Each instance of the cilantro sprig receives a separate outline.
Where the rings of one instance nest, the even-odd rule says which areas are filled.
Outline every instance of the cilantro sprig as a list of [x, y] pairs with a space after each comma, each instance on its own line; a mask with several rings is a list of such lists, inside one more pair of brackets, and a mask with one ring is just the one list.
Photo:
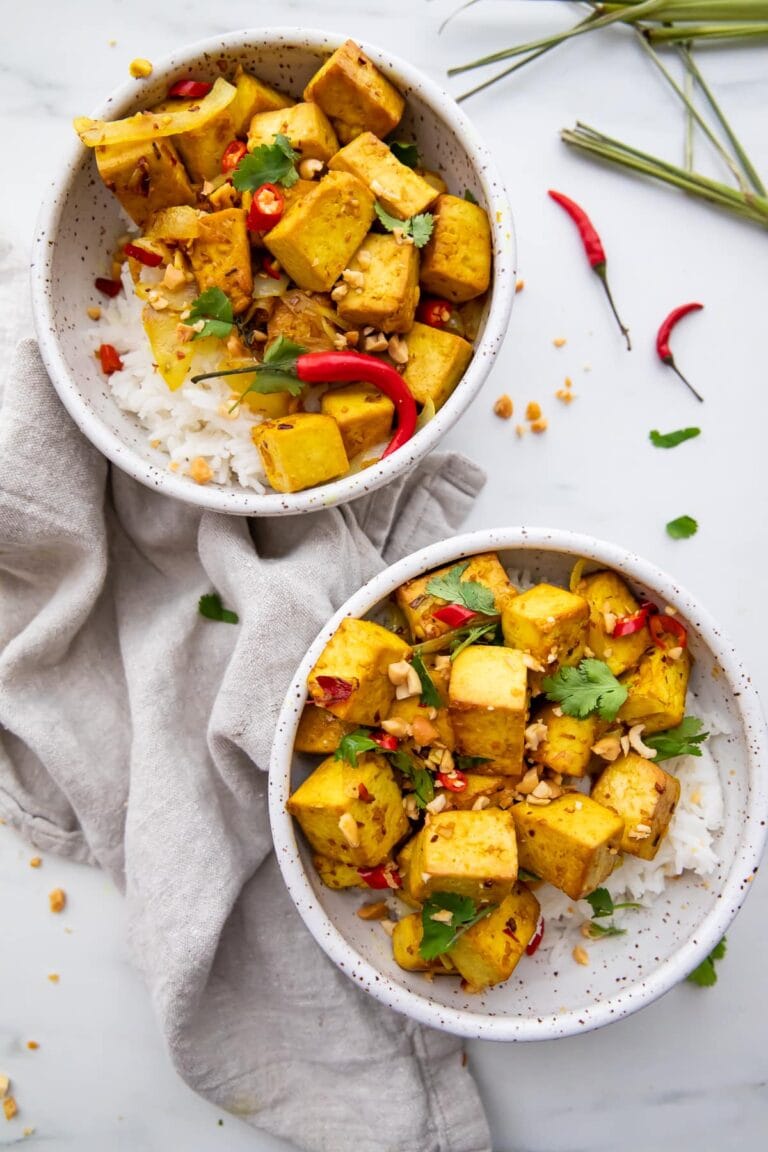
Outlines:
[[703, 725], [701, 720], [692, 716], [686, 716], [677, 727], [653, 734], [644, 738], [644, 743], [657, 751], [653, 763], [658, 763], [676, 756], [689, 755], [700, 757], [702, 753], [700, 746], [709, 736], [709, 732], [702, 732]]
[[463, 196], [464, 200], [475, 205], [479, 203], [473, 192], [469, 188], [465, 188]]
[[440, 708], [444, 705], [439, 693], [428, 671], [420, 654], [414, 651], [412, 659], [412, 664], [419, 677], [421, 684], [421, 700], [424, 707]]
[[725, 935], [703, 962], [686, 977], [687, 981], [702, 987], [709, 987], [716, 984], [718, 977], [714, 962], [721, 960], [726, 955], [727, 947], [727, 939]]
[[387, 142], [392, 153], [400, 163], [412, 169], [418, 167], [420, 160], [418, 148], [415, 143], [396, 140], [391, 140]]
[[233, 185], [239, 191], [253, 191], [265, 183], [281, 184], [288, 189], [300, 179], [295, 165], [300, 156], [292, 147], [289, 139], [282, 132], [274, 136], [274, 145], [263, 144], [244, 156], [232, 174]]
[[459, 654], [465, 649], [484, 637], [495, 633], [498, 627], [497, 622], [493, 621], [475, 626], [469, 629], [466, 636], [453, 644], [449, 660], [454, 661]]
[[613, 721], [627, 698], [627, 690], [616, 678], [604, 662], [594, 658], [582, 659], [578, 667], [563, 667], [553, 676], [543, 678], [542, 687], [547, 699], [560, 705], [565, 715], [581, 719], [596, 713], [603, 719]]
[[344, 761], [353, 767], [357, 766], [359, 754], [369, 751], [382, 752], [381, 748], [368, 734], [364, 729], [358, 729], [343, 736], [334, 754], [334, 759]]
[[476, 581], [462, 581], [461, 577], [470, 565], [468, 560], [453, 567], [445, 574], [432, 577], [426, 586], [426, 591], [430, 594], [454, 604], [459, 604], [476, 613], [489, 616], [498, 614], [493, 593], [490, 589]]
[[649, 438], [653, 445], [659, 448], [670, 449], [690, 439], [698, 437], [701, 433], [701, 429], [697, 427], [688, 427], [663, 434], [656, 430], [652, 430], [649, 434]]
[[418, 763], [405, 750], [399, 749], [391, 755], [391, 763], [397, 769], [412, 783], [418, 808], [423, 808], [434, 799], [435, 794], [433, 777], [429, 771]]
[[686, 539], [695, 535], [698, 529], [698, 523], [695, 519], [688, 515], [683, 515], [666, 523], [666, 533], [673, 539]]
[[[449, 950], [463, 933], [494, 910], [494, 905], [487, 905], [479, 908], [475, 901], [468, 897], [450, 893], [439, 892], [432, 895], [425, 903], [422, 910], [422, 938], [419, 948], [420, 956], [426, 960], [432, 960]], [[434, 916], [446, 912], [450, 912], [450, 918], [435, 920]]]
[[[626, 934], [627, 930], [616, 925], [612, 918], [616, 911], [624, 909], [637, 909], [643, 906], [638, 902], [624, 902], [614, 903], [613, 899], [606, 888], [598, 888], [585, 898], [592, 908], [592, 921], [588, 923], [586, 932], [590, 939], [597, 939], [618, 936]], [[594, 921], [611, 916], [611, 922], [605, 926]]]
[[415, 247], [420, 248], [426, 244], [431, 236], [434, 224], [434, 216], [429, 213], [422, 213], [402, 220], [388, 213], [378, 201], [374, 205], [377, 217], [386, 230], [390, 232], [398, 231], [405, 237], [411, 238]]
[[218, 287], [212, 287], [207, 289], [196, 298], [190, 307], [186, 322], [190, 327], [203, 319], [204, 325], [200, 331], [195, 332], [192, 340], [212, 336], [221, 339], [226, 339], [231, 333], [234, 323], [233, 307], [227, 295]]
[[218, 593], [203, 594], [199, 599], [198, 608], [199, 614], [208, 619], [220, 622], [224, 622], [235, 624], [239, 623], [239, 616], [233, 611], [224, 608], [221, 598]]

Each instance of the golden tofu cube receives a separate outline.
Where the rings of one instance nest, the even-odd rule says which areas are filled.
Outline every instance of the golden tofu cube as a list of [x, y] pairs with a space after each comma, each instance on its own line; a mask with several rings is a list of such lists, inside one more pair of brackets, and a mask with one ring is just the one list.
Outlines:
[[340, 862], [319, 854], [313, 854], [313, 864], [323, 884], [330, 889], [339, 890], [354, 888], [363, 888], [367, 887], [356, 867], [352, 865]]
[[592, 789], [592, 799], [615, 812], [624, 820], [624, 833], [621, 846], [623, 852], [648, 860], [653, 860], [666, 832], [680, 796], [679, 780], [651, 761], [631, 752], [607, 766]]
[[[487, 766], [489, 773], [517, 776], [521, 775], [528, 701], [527, 672], [522, 652], [504, 647], [473, 645], [461, 651], [453, 662], [449, 690], [450, 709], [457, 750], [466, 755], [486, 758], [493, 762]], [[481, 764], [474, 770], [486, 774]]]
[[253, 117], [258, 113], [273, 111], [292, 106], [295, 102], [289, 97], [272, 88], [238, 66], [234, 82], [237, 93], [228, 108], [232, 122], [235, 136], [244, 136]]
[[260, 456], [269, 483], [277, 492], [295, 492], [336, 479], [347, 472], [349, 463], [338, 427], [330, 417], [314, 413], [297, 413], [266, 421], [252, 428], [251, 436]]
[[511, 810], [516, 829], [520, 866], [549, 882], [576, 901], [594, 891], [613, 871], [624, 832], [624, 822], [620, 817], [588, 796], [575, 793], [566, 793], [544, 806], [533, 806], [526, 801], [514, 806]]
[[674, 659], [663, 649], [656, 647], [644, 655], [636, 669], [626, 673], [619, 679], [628, 692], [628, 697], [618, 714], [618, 719], [629, 725], [643, 724], [647, 735], [674, 727], [681, 723], [685, 714], [685, 704], [691, 661], [688, 650], [684, 649], [679, 659]]
[[412, 326], [419, 297], [418, 274], [418, 250], [412, 245], [398, 244], [394, 236], [369, 233], [349, 265], [350, 270], [362, 272], [363, 284], [359, 289], [351, 286], [337, 305], [339, 318], [352, 328], [370, 325], [385, 332], [407, 332]]
[[422, 901], [439, 892], [447, 892], [469, 897], [477, 901], [500, 902], [509, 894], [517, 877], [518, 861], [515, 828], [510, 812], [489, 808], [479, 811], [444, 811], [432, 816], [416, 837], [409, 868], [409, 890], [417, 900]]
[[481, 207], [464, 199], [447, 194], [440, 194], [434, 207], [435, 220], [432, 234], [422, 253], [421, 270], [421, 283], [428, 292], [456, 303], [461, 303], [483, 294], [489, 288], [491, 271], [491, 234], [487, 215]]
[[562, 714], [557, 714], [560, 710], [553, 704], [547, 704], [537, 714], [536, 719], [546, 725], [547, 733], [536, 749], [529, 753], [531, 759], [555, 772], [572, 777], [582, 777], [586, 775], [593, 755], [591, 749], [606, 726], [596, 715], [580, 719]]
[[248, 135], [248, 148], [250, 152], [262, 145], [273, 145], [277, 133], [286, 136], [294, 149], [306, 159], [311, 158], [326, 162], [338, 152], [339, 144], [332, 125], [319, 106], [313, 103], [301, 103], [275, 111], [257, 113], [251, 120]]
[[416, 840], [415, 836], [406, 841], [396, 857], [396, 861], [401, 881], [401, 888], [397, 890], [397, 895], [407, 906], [419, 909], [421, 905], [412, 892], [410, 885], [410, 864], [415, 846]]
[[289, 811], [298, 821], [307, 840], [316, 853], [336, 861], [360, 867], [372, 867], [384, 862], [393, 848], [407, 833], [409, 825], [402, 806], [402, 795], [392, 770], [385, 758], [377, 754], [366, 753], [358, 756], [356, 768], [333, 756], [322, 762], [291, 796], [287, 805]]
[[448, 956], [471, 990], [477, 992], [509, 979], [536, 931], [540, 914], [540, 906], [535, 896], [522, 883], [516, 883], [511, 892], [495, 910], [463, 933], [449, 951]]
[[294, 746], [295, 752], [302, 753], [327, 755], [336, 751], [343, 737], [352, 730], [353, 726], [339, 719], [326, 709], [308, 703], [305, 707], [298, 725]]
[[304, 99], [316, 102], [335, 123], [340, 138], [346, 141], [365, 131], [373, 132], [380, 137], [388, 135], [399, 123], [405, 107], [405, 100], [398, 90], [373, 64], [354, 41], [348, 39], [325, 63], [311, 79], [304, 90]]
[[321, 411], [335, 420], [339, 428], [347, 455], [351, 458], [389, 439], [394, 415], [394, 403], [372, 386], [360, 383], [348, 385], [326, 391], [321, 400]]
[[[258, 372], [241, 374], [230, 379], [233, 390], [233, 404], [238, 397], [251, 411], [266, 418], [276, 418], [288, 415], [297, 411], [300, 403], [300, 397], [294, 396], [289, 392], [262, 393], [247, 390], [258, 381]], [[224, 361], [221, 366], [224, 369], [248, 367], [253, 361], [240, 358], [232, 358]]]
[[445, 794], [452, 808], [463, 810], [471, 810], [480, 798], [487, 799], [490, 807], [509, 808], [513, 802], [514, 791], [510, 784], [510, 778], [502, 775], [481, 775], [476, 771], [463, 773], [466, 777], [466, 787], [463, 791], [455, 792], [446, 791]]
[[632, 614], [639, 609], [639, 603], [632, 594], [625, 581], [614, 572], [605, 570], [591, 574], [580, 581], [575, 591], [587, 601], [590, 610], [587, 643], [597, 658], [604, 661], [614, 675], [618, 676], [637, 665], [644, 652], [652, 643], [647, 625], [631, 635], [616, 637], [609, 634], [606, 625], [606, 615], [621, 618]]
[[[446, 575], [455, 565], [447, 565], [403, 584], [396, 591], [396, 602], [406, 619], [413, 641], [419, 641], [434, 638], [450, 630], [450, 626], [432, 616], [435, 610], [445, 606], [446, 601], [429, 593], [426, 586], [435, 578]], [[494, 552], [472, 556], [460, 578], [461, 582], [472, 582], [482, 584], [493, 592], [497, 611], [501, 612], [503, 605], [516, 594], [516, 590], [509, 580], [506, 572]], [[478, 623], [483, 620], [479, 616]]]
[[419, 168], [415, 168], [416, 173], [434, 188], [438, 194], [447, 193], [447, 186], [442, 176], [436, 171]]
[[142, 227], [157, 210], [175, 206], [196, 204], [196, 196], [174, 144], [169, 139], [159, 139], [155, 141], [95, 147], [95, 160], [102, 180], [136, 224]]
[[312, 291], [329, 291], [363, 241], [374, 219], [374, 200], [368, 189], [351, 174], [340, 172], [329, 172], [312, 190], [291, 205], [277, 225], [264, 236], [265, 245], [299, 287]]
[[452, 974], [456, 971], [447, 953], [430, 960], [425, 960], [419, 952], [423, 934], [421, 913], [416, 912], [405, 917], [396, 923], [392, 936], [393, 955], [396, 963], [404, 970], [414, 972], [431, 972], [437, 974]]
[[502, 612], [502, 625], [505, 644], [529, 654], [550, 672], [563, 665], [577, 665], [582, 658], [586, 641], [589, 606], [583, 598], [559, 587], [543, 583], [528, 590], [506, 603]]
[[198, 222], [198, 237], [191, 243], [189, 255], [191, 266], [201, 293], [211, 287], [219, 287], [230, 299], [235, 314], [243, 313], [252, 303], [253, 279], [245, 210], [238, 208], [230, 208], [202, 216]]
[[430, 398], [436, 410], [441, 408], [462, 378], [472, 358], [473, 350], [471, 343], [452, 333], [416, 322], [405, 337], [409, 356], [403, 377], [416, 401], [423, 406]]
[[[325, 647], [308, 678], [308, 690], [314, 701], [348, 723], [375, 726], [388, 715], [395, 693], [395, 687], [389, 680], [388, 671], [389, 665], [409, 658], [411, 654], [410, 646], [387, 629], [371, 621], [346, 618], [340, 625]], [[334, 691], [339, 687], [336, 680], [352, 687], [351, 693]]]
[[335, 155], [329, 165], [330, 169], [351, 172], [368, 187], [387, 212], [403, 220], [424, 212], [438, 196], [436, 189], [410, 168], [400, 162], [385, 143], [369, 131], [358, 136]]

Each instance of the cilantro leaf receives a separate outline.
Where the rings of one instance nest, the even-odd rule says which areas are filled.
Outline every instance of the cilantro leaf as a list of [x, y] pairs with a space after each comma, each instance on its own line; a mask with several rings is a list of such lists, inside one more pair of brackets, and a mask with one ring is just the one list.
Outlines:
[[698, 521], [687, 515], [683, 515], [667, 523], [666, 528], [667, 534], [674, 539], [686, 539], [691, 537], [698, 531]]
[[227, 338], [232, 330], [234, 322], [234, 316], [231, 302], [225, 293], [218, 287], [211, 287], [198, 296], [190, 307], [186, 323], [191, 326], [201, 320], [205, 321], [204, 327], [194, 335], [193, 339], [198, 339], [209, 336], [213, 336], [222, 339]]
[[447, 574], [432, 577], [426, 586], [426, 591], [432, 595], [452, 603], [463, 605], [468, 609], [483, 615], [495, 615], [497, 610], [493, 593], [489, 588], [475, 581], [462, 581], [461, 577], [469, 566], [468, 560], [451, 568]]
[[[489, 905], [479, 908], [471, 898], [451, 893], [435, 893], [425, 903], [422, 910], [422, 938], [419, 948], [420, 955], [426, 960], [431, 960], [449, 950], [463, 933], [494, 910], [494, 905]], [[446, 912], [450, 912], [450, 918], [435, 920], [434, 916]]]
[[420, 248], [424, 246], [430, 238], [434, 224], [434, 216], [429, 213], [424, 213], [402, 220], [388, 213], [377, 200], [374, 206], [377, 217], [387, 231], [394, 232], [398, 231], [405, 237], [410, 237], [415, 247]]
[[263, 364], [278, 370], [294, 372], [298, 357], [306, 352], [306, 348], [290, 340], [283, 335], [279, 335], [266, 349], [263, 359]]
[[434, 799], [434, 783], [432, 775], [426, 768], [419, 766], [409, 754], [401, 749], [391, 754], [391, 764], [412, 782], [418, 807], [423, 808]]
[[603, 925], [593, 922], [588, 922], [587, 931], [589, 938], [594, 939], [616, 936], [627, 934], [627, 930], [619, 927], [612, 923], [608, 925]]
[[420, 158], [417, 145], [412, 142], [405, 142], [396, 140], [388, 141], [390, 150], [399, 162], [412, 169], [418, 167]]
[[427, 669], [421, 656], [418, 652], [413, 652], [412, 664], [418, 675], [421, 682], [421, 701], [425, 707], [441, 708], [443, 703], [439, 693]]
[[648, 746], [656, 750], [656, 755], [653, 762], [657, 763], [670, 758], [683, 755], [701, 756], [700, 744], [704, 742], [709, 736], [709, 732], [702, 732], [702, 721], [692, 716], [686, 716], [677, 727], [648, 736], [644, 741]]
[[715, 962], [722, 959], [726, 953], [726, 937], [723, 937], [704, 961], [687, 976], [686, 980], [701, 987], [708, 987], [714, 985], [717, 981], [717, 972], [715, 968]]
[[592, 908], [592, 918], [599, 918], [613, 915], [614, 909], [614, 903], [610, 894], [607, 889], [602, 886], [596, 889], [585, 898]]
[[614, 719], [627, 698], [627, 689], [615, 678], [606, 664], [598, 659], [588, 658], [581, 661], [578, 667], [562, 667], [555, 676], [546, 677], [541, 684], [548, 700], [559, 703], [565, 715], [581, 719], [596, 713], [603, 719], [610, 721]]
[[284, 134], [279, 133], [274, 136], [274, 144], [269, 145], [263, 144], [244, 156], [232, 174], [233, 185], [239, 191], [253, 191], [265, 183], [279, 183], [288, 189], [299, 179], [295, 164], [300, 155], [292, 148], [290, 141]]
[[662, 434], [657, 430], [652, 430], [649, 434], [649, 438], [654, 446], [667, 449], [672, 448], [688, 440], [697, 437], [702, 433], [699, 427], [691, 427], [680, 429], [666, 434]]
[[518, 880], [525, 883], [539, 882], [541, 878], [536, 874], [525, 868], [519, 867], [518, 870]]
[[236, 624], [240, 621], [238, 615], [234, 612], [225, 608], [218, 593], [214, 593], [209, 594], [205, 594], [200, 597], [198, 604], [198, 610], [201, 615], [208, 619], [220, 622], [224, 622]]
[[466, 648], [473, 644], [484, 636], [495, 632], [497, 628], [497, 622], [493, 621], [470, 628], [466, 636], [452, 647], [450, 658], [452, 661]]
[[304, 385], [295, 374], [297, 358], [306, 351], [304, 347], [280, 335], [269, 346], [266, 350], [261, 364], [255, 364], [253, 369], [236, 369], [210, 375], [225, 375], [253, 371], [254, 379], [242, 393], [230, 411], [237, 407], [248, 393], [269, 394], [280, 392], [289, 392], [292, 396], [300, 395]]
[[490, 762], [490, 758], [480, 756], [462, 755], [457, 755], [455, 758], [456, 767], [461, 771], [466, 772], [472, 772], [478, 764]]
[[381, 751], [380, 747], [370, 738], [364, 729], [359, 729], [343, 736], [334, 755], [334, 760], [341, 760], [353, 766], [357, 766], [357, 758], [359, 754], [368, 751]]
[[477, 199], [473, 193], [469, 188], [465, 188], [463, 196], [464, 200], [476, 205], [479, 203]]

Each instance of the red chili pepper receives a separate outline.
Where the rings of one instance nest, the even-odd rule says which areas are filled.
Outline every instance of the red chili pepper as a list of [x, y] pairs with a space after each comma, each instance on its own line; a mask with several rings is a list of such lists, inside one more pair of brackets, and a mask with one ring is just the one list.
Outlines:
[[[664, 649], [671, 647], [687, 647], [688, 640], [686, 627], [678, 620], [665, 614], [657, 614], [650, 619], [649, 626], [652, 638], [657, 646]], [[668, 644], [665, 640], [665, 634], [674, 637], [674, 643]]]
[[540, 916], [534, 933], [525, 949], [526, 955], [531, 956], [536, 952], [543, 939], [545, 928], [544, 916]]
[[154, 268], [159, 266], [163, 261], [162, 255], [132, 243], [127, 243], [124, 247], [124, 252], [126, 256], [134, 258], [143, 265]]
[[221, 162], [221, 169], [223, 173], [229, 173], [235, 169], [246, 154], [247, 150], [246, 144], [242, 141], [238, 140], [233, 140], [224, 151]]
[[277, 260], [266, 254], [262, 256], [261, 263], [262, 270], [269, 276], [274, 279], [281, 279], [282, 273]]
[[356, 870], [367, 886], [373, 889], [399, 889], [403, 886], [400, 874], [396, 868], [389, 864], [370, 868], [360, 868]]
[[115, 348], [110, 344], [101, 344], [98, 350], [102, 370], [106, 375], [110, 375], [115, 372], [123, 369], [123, 363]]
[[669, 342], [671, 334], [681, 319], [690, 313], [703, 309], [703, 304], [693, 302], [678, 307], [672, 310], [662, 323], [657, 333], [656, 344], [657, 353], [661, 361], [672, 369], [685, 384], [699, 401], [703, 402], [703, 398], [679, 370], [674, 361]]
[[358, 797], [361, 802], [365, 803], [369, 803], [373, 801], [373, 798], [364, 783], [358, 783]]
[[446, 773], [438, 772], [437, 779], [440, 785], [450, 792], [459, 793], [465, 791], [467, 787], [467, 778], [465, 774], [458, 769], [454, 769], [452, 773]]
[[450, 321], [453, 311], [453, 307], [449, 301], [441, 298], [427, 298], [422, 299], [417, 308], [417, 319], [424, 324], [437, 328], [443, 328]]
[[443, 607], [436, 609], [432, 614], [434, 618], [447, 625], [452, 628], [459, 627], [477, 615], [477, 613], [463, 606], [455, 604], [450, 604]]
[[122, 285], [121, 281], [102, 277], [97, 277], [94, 282], [96, 289], [105, 295], [112, 298], [116, 297], [122, 289]]
[[616, 638], [632, 635], [639, 631], [645, 626], [649, 616], [658, 612], [658, 608], [648, 601], [642, 603], [637, 611], [617, 620], [611, 635]]
[[341, 702], [349, 699], [355, 689], [354, 683], [338, 677], [320, 675], [316, 677], [316, 681], [323, 694], [323, 703]]
[[283, 216], [285, 209], [285, 197], [282, 191], [276, 184], [266, 183], [255, 189], [247, 217], [247, 226], [249, 230], [262, 233], [271, 230]]
[[548, 195], [564, 209], [576, 225], [592, 270], [599, 276], [614, 316], [627, 344], [627, 350], [631, 350], [629, 330], [621, 321], [614, 303], [607, 278], [607, 260], [600, 237], [586, 213], [579, 205], [563, 194], [550, 189]]
[[207, 95], [213, 87], [212, 83], [197, 80], [190, 78], [186, 78], [173, 84], [168, 93], [168, 97], [198, 99]]
[[385, 751], [392, 752], [397, 751], [399, 746], [399, 742], [397, 738], [389, 733], [376, 731], [371, 733], [370, 738]]

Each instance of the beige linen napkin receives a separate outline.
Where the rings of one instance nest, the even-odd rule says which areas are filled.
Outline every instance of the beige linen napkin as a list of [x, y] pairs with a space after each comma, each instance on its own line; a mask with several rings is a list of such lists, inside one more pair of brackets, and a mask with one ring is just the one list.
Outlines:
[[[132, 949], [146, 978], [174, 1064], [188, 1084], [219, 1106], [314, 1152], [486, 1152], [490, 1142], [479, 1099], [456, 1038], [429, 1031], [377, 1004], [337, 971], [306, 932], [284, 888], [271, 849], [266, 806], [266, 772], [275, 720], [290, 679], [314, 634], [344, 599], [383, 565], [458, 528], [483, 482], [482, 472], [461, 456], [432, 456], [407, 477], [354, 504], [301, 517], [251, 521], [221, 516], [170, 501], [111, 468], [74, 427], [53, 391], [32, 341], [20, 346], [0, 411], [0, 814], [38, 847], [105, 867], [127, 893]], [[197, 613], [198, 597], [214, 588], [241, 618], [237, 626], [207, 621]]]

